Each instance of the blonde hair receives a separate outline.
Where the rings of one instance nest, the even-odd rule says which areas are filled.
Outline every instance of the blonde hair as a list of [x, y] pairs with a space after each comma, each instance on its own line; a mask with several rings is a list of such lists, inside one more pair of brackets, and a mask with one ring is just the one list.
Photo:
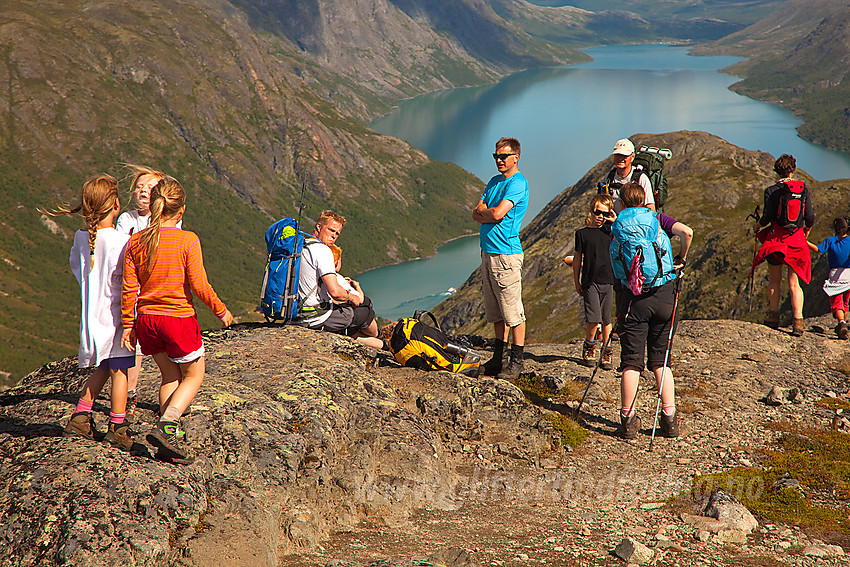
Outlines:
[[325, 210], [320, 213], [318, 220], [316, 222], [317, 227], [320, 225], [324, 226], [328, 220], [333, 220], [339, 223], [344, 226], [347, 220], [341, 215], [331, 210]]
[[82, 187], [80, 203], [72, 208], [67, 205], [58, 205], [55, 210], [36, 209], [41, 213], [53, 216], [59, 216], [79, 213], [85, 220], [89, 238], [91, 261], [90, 270], [94, 265], [94, 255], [97, 233], [97, 226], [103, 219], [108, 217], [116, 207], [120, 205], [117, 179], [107, 174], [99, 174], [87, 180]]
[[597, 194], [591, 199], [590, 208], [585, 220], [585, 225], [590, 227], [593, 223], [593, 212], [598, 204], [608, 207], [609, 211], [613, 211], [613, 201], [610, 195], [606, 194]]
[[329, 246], [332, 252], [334, 260], [335, 263], [339, 262], [341, 258], [342, 250], [340, 247], [334, 244], [332, 244]]
[[139, 233], [139, 241], [146, 252], [146, 263], [145, 268], [149, 273], [154, 265], [158, 248], [162, 221], [175, 217], [186, 202], [186, 195], [185, 191], [177, 180], [166, 175], [152, 188], [150, 199], [151, 218], [149, 227]]

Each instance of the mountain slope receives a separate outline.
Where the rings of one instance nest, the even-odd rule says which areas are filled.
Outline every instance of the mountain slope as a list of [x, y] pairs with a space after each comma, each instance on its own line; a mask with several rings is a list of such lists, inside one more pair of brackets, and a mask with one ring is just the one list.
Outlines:
[[833, 149], [850, 152], [850, 83], [846, 79], [846, 71], [850, 62], [850, 5], [840, 0], [792, 0], [781, 10], [743, 30], [707, 46], [697, 49], [698, 53], [743, 55], [750, 59], [730, 67], [729, 71], [745, 77], [742, 81], [732, 86], [732, 90], [751, 97], [781, 104], [801, 116], [805, 123], [798, 128], [801, 137]]
[[[630, 137], [635, 143], [670, 148], [674, 155], [664, 168], [668, 175], [669, 200], [665, 212], [692, 227], [695, 231], [680, 300], [683, 317], [697, 319], [738, 318], [760, 321], [766, 308], [766, 269], [760, 267], [756, 273], [752, 312], [747, 312], [747, 286], [753, 254], [753, 239], [747, 233], [753, 222], [745, 218], [762, 199], [764, 188], [773, 182], [773, 157], [766, 153], [745, 150], [704, 132], [682, 131], [658, 135], [637, 134]], [[578, 301], [572, 282], [572, 272], [561, 260], [574, 251], [574, 232], [583, 226], [590, 200], [596, 192], [596, 185], [612, 166], [607, 158], [595, 166], [575, 185], [564, 190], [528, 224], [521, 234], [525, 256], [523, 272], [523, 300], [528, 320], [528, 335], [531, 342], [560, 341], [579, 336]], [[465, 333], [493, 334], [484, 321], [479, 276], [477, 270], [459, 290], [434, 310], [446, 328]], [[811, 190], [817, 221], [809, 240], [816, 243], [828, 236], [835, 211], [846, 211], [846, 197], [834, 182], [818, 182], [800, 171]], [[806, 287], [805, 315], [828, 312], [826, 297], [820, 289], [827, 270], [825, 259], [814, 256], [813, 282]], [[841, 186], [846, 187], [849, 181], [841, 180]]]
[[[128, 6], [113, 2], [21, 2], [3, 8], [0, 20], [0, 168], [0, 195], [10, 210], [0, 222], [0, 328], [6, 346], [0, 349], [0, 370], [19, 378], [28, 368], [76, 350], [77, 290], [66, 268], [70, 236], [81, 223], [67, 217], [48, 224], [35, 208], [76, 199], [84, 179], [102, 170], [122, 176], [121, 163], [146, 163], [174, 175], [184, 183], [190, 196], [186, 223], [201, 236], [212, 283], [240, 317], [253, 311], [265, 256], [263, 231], [274, 218], [297, 215], [303, 180], [305, 226], [324, 208], [336, 208], [351, 221], [341, 241], [351, 271], [430, 254], [437, 244], [463, 233], [468, 225], [468, 208], [479, 190], [477, 179], [453, 165], [437, 163], [405, 143], [367, 130], [359, 119], [390, 103], [372, 90], [322, 67], [322, 61], [287, 40], [251, 27], [246, 16], [227, 2], [169, 2]], [[407, 50], [431, 52], [426, 77], [439, 71], [437, 63], [455, 66], [477, 82], [497, 72], [465, 55], [437, 51], [441, 44], [417, 45], [411, 37]], [[406, 94], [453, 84], [449, 79], [409, 85]], [[398, 69], [414, 77], [417, 61]]]

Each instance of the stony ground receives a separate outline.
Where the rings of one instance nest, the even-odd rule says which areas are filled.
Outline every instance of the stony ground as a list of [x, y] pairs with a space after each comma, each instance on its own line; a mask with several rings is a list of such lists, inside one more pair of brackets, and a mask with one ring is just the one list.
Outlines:
[[[285, 565], [322, 564], [345, 557], [353, 565], [378, 565], [380, 559], [414, 557], [439, 564], [512, 566], [529, 565], [624, 565], [610, 552], [628, 535], [656, 550], [655, 565], [850, 565], [850, 557], [823, 557], [821, 544], [840, 544], [850, 554], [850, 540], [835, 534], [806, 534], [801, 528], [764, 522], [744, 542], [724, 541], [722, 534], [699, 538], [697, 525], [683, 521], [683, 505], [665, 503], [672, 497], [692, 487], [694, 476], [758, 463], [778, 433], [763, 426], [772, 422], [829, 427], [836, 414], [813, 402], [826, 396], [849, 394], [850, 380], [836, 369], [847, 363], [848, 344], [836, 339], [828, 317], [810, 321], [810, 332], [798, 339], [789, 336], [789, 328], [776, 331], [757, 325], [728, 321], [685, 321], [676, 337], [674, 362], [683, 435], [675, 440], [656, 437], [651, 453], [649, 448], [656, 393], [648, 374], [642, 379], [638, 410], [643, 419], [642, 433], [632, 442], [616, 437], [619, 384], [617, 372], [598, 371], [582, 410], [583, 424], [592, 433], [578, 449], [530, 464], [497, 455], [495, 459], [454, 455], [462, 476], [455, 491], [460, 495], [457, 511], [429, 510], [427, 503], [405, 524], [394, 527], [375, 522], [337, 533], [314, 551], [286, 558]], [[531, 345], [525, 370], [586, 384], [591, 371], [579, 365], [580, 343], [569, 345]], [[796, 387], [802, 393], [796, 403], [772, 406], [765, 403], [765, 396], [777, 384], [785, 393]], [[393, 371], [379, 371], [381, 377], [403, 394], [416, 387]], [[766, 488], [753, 484], [735, 488], [755, 492]]]
[[[384, 354], [362, 348], [345, 338], [300, 329], [245, 326], [207, 336], [208, 378], [184, 420], [197, 461], [188, 467], [157, 462], [143, 434], [156, 418], [153, 398], [159, 375], [147, 360], [141, 380], [143, 402], [133, 451], [127, 455], [98, 443], [62, 438], [60, 425], [70, 415], [83, 374], [68, 360], [46, 367], [0, 397], [0, 565], [205, 565], [250, 566], [565, 565], [624, 565], [611, 551], [627, 536], [651, 549], [655, 565], [850, 566], [848, 538], [764, 521], [747, 537], [703, 524], [687, 499], [670, 500], [693, 487], [696, 475], [757, 465], [778, 435], [770, 423], [842, 427], [840, 416], [815, 401], [828, 396], [848, 396], [849, 343], [836, 340], [827, 317], [812, 321], [802, 339], [755, 324], [730, 321], [684, 321], [676, 335], [673, 361], [683, 436], [673, 440], [658, 437], [648, 451], [656, 392], [645, 377], [637, 404], [644, 423], [639, 438], [627, 442], [617, 438], [618, 375], [610, 370], [597, 373], [580, 416], [589, 438], [574, 450], [562, 447], [545, 414], [572, 413], [574, 406], [556, 395], [531, 405], [514, 386], [502, 381], [399, 368]], [[579, 363], [580, 343], [530, 345], [525, 370], [581, 393], [591, 372]], [[774, 385], [787, 395], [796, 389], [795, 401], [773, 406], [764, 400]], [[731, 489], [757, 494], [770, 488], [753, 483]], [[708, 494], [713, 487], [696, 484], [697, 493]]]

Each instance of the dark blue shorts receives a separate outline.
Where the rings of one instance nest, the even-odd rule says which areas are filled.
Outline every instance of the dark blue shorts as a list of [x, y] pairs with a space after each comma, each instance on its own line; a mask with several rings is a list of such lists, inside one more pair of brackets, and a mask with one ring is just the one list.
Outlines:
[[121, 357], [116, 357], [103, 360], [98, 367], [98, 369], [105, 370], [125, 370], [134, 366], [135, 366], [135, 356], [125, 356]]

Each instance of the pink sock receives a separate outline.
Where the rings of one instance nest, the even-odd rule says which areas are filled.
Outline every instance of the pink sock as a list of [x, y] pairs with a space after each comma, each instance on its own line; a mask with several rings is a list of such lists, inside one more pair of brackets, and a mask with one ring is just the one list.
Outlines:
[[662, 404], [662, 411], [665, 415], [670, 416], [674, 415], [676, 410], [675, 408], [675, 404]]
[[633, 407], [625, 407], [621, 408], [621, 416], [624, 417], [630, 417], [636, 413], [636, 409]]
[[90, 413], [92, 409], [94, 401], [85, 401], [84, 399], [80, 398], [76, 407], [75, 413]]
[[123, 423], [125, 421], [126, 413], [122, 413], [118, 414], [119, 413], [110, 412], [110, 423], [119, 424]]

